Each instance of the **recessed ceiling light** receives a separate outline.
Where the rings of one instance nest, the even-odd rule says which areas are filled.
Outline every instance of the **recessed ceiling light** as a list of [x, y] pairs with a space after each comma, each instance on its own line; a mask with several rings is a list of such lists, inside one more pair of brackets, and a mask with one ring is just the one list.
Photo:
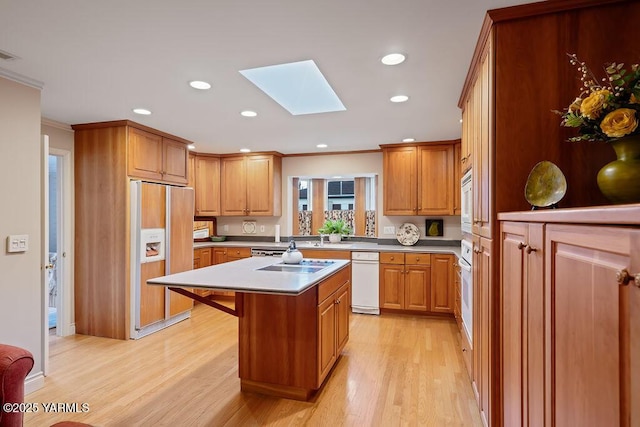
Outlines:
[[392, 54], [385, 55], [381, 60], [382, 63], [386, 65], [397, 65], [405, 61], [405, 55], [404, 55], [400, 53], [390, 53]]
[[256, 117], [257, 115], [257, 113], [253, 111], [247, 110], [243, 111], [240, 114], [245, 117]]
[[207, 82], [203, 81], [199, 81], [195, 80], [195, 81], [188, 82], [190, 86], [196, 89], [203, 90], [207, 90], [211, 88], [211, 84], [210, 84]]
[[151, 113], [151, 111], [143, 108], [134, 108], [132, 111], [137, 114], [144, 115], [150, 115]]
[[246, 153], [251, 152], [251, 150], [247, 148], [242, 148], [241, 147], [240, 152]]
[[408, 96], [404, 95], [397, 95], [390, 98], [390, 101], [396, 103], [406, 102], [409, 98]]
[[401, 141], [403, 142], [415, 142], [415, 138], [406, 138]]
[[317, 144], [317, 146], [315, 147], [320, 148], [326, 148], [329, 146], [326, 144]]
[[194, 144], [188, 144], [188, 146], [187, 146], [189, 150], [194, 150], [196, 148]]

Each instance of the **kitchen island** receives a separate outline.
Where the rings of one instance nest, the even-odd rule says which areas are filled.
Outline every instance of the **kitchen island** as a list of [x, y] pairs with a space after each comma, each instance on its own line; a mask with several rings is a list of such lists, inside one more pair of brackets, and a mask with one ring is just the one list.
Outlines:
[[[300, 400], [309, 400], [322, 385], [336, 362], [349, 337], [350, 289], [351, 266], [349, 260], [306, 260], [300, 265], [286, 265], [278, 258], [254, 257], [148, 280], [147, 284], [165, 286], [174, 291], [237, 316], [239, 320], [239, 376], [241, 380], [241, 390]], [[193, 293], [193, 288], [235, 292], [235, 309], [231, 309]]]

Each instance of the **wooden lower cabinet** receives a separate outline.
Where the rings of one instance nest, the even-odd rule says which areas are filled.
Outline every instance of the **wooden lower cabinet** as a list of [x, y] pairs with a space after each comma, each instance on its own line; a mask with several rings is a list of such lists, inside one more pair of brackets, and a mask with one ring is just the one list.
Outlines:
[[455, 256], [447, 254], [409, 253], [383, 253], [380, 256], [380, 309], [453, 314], [455, 301], [454, 282], [454, 268]]
[[[212, 254], [212, 265], [228, 262], [235, 261], [240, 259], [247, 258], [251, 256], [251, 248], [247, 247], [222, 247], [224, 248], [214, 247]], [[212, 295], [229, 297], [233, 297], [235, 293], [231, 291], [212, 291]]]
[[380, 256], [380, 308], [383, 309], [425, 312], [429, 310], [430, 306], [431, 262], [431, 255], [422, 253], [418, 254], [388, 253], [382, 252]]
[[590, 218], [589, 224], [580, 224], [580, 216], [573, 220], [574, 224], [553, 223], [553, 216], [546, 215], [543, 221], [515, 221], [517, 214], [506, 214], [501, 225], [501, 293], [502, 426], [640, 426], [640, 229], [636, 227], [621, 227], [602, 225]]

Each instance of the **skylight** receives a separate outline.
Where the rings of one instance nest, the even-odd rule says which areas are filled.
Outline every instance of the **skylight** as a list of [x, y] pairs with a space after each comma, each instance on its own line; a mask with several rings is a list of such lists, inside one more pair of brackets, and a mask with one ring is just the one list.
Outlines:
[[298, 62], [241, 70], [241, 74], [293, 115], [313, 114], [346, 110], [346, 109], [313, 60], [307, 60]]

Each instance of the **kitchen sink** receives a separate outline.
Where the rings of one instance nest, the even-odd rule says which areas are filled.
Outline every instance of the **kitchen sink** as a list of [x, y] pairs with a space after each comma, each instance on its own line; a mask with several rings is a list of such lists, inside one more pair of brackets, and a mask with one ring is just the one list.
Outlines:
[[279, 263], [271, 265], [257, 269], [263, 271], [270, 271], [287, 272], [303, 274], [311, 274], [316, 273], [328, 267], [334, 263], [333, 261], [317, 260], [304, 260], [297, 264], [291, 264]]

